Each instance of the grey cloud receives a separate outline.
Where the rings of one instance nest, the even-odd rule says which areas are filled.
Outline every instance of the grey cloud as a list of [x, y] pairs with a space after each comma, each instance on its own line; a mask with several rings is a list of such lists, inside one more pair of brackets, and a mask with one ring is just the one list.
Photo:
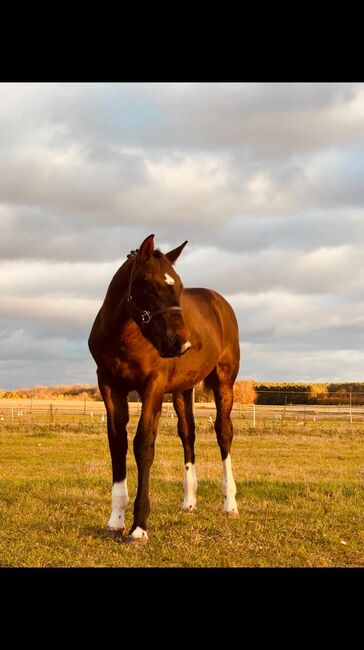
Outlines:
[[363, 218], [364, 84], [17, 84], [0, 86], [0, 288], [0, 385], [95, 381], [94, 366], [86, 347], [88, 333], [112, 276], [132, 248], [136, 248], [148, 233], [156, 233], [156, 242], [164, 251], [190, 240], [176, 267], [186, 286], [209, 286], [228, 296], [236, 307], [242, 336], [243, 358], [241, 374], [265, 379], [341, 378], [357, 374], [362, 363], [364, 222]]
[[88, 358], [86, 350], [80, 354], [78, 358], [71, 358], [65, 355], [66, 351], [61, 351], [57, 359], [51, 359], [47, 358], [39, 361], [36, 355], [34, 359], [22, 360], [16, 360], [12, 359], [7, 362], [0, 361], [0, 387], [7, 390], [22, 387], [29, 387], [39, 384], [45, 385], [68, 384], [81, 384], [85, 383], [96, 384], [96, 377], [94, 365], [91, 358]]
[[269, 343], [259, 344], [241, 344], [242, 354], [245, 362], [242, 371], [243, 376], [265, 381], [269, 377], [271, 381], [310, 381], [314, 380], [318, 382], [347, 381], [361, 381], [364, 356], [362, 349], [330, 349], [312, 350], [300, 352], [296, 350], [288, 351], [278, 345], [273, 346]]
[[85, 342], [79, 343], [58, 337], [46, 335], [40, 339], [35, 338], [32, 333], [17, 329], [11, 331], [0, 331], [0, 387], [8, 389], [19, 387], [31, 386], [36, 384], [79, 383], [85, 383], [85, 377], [89, 377], [90, 383], [95, 383], [95, 369], [94, 364], [87, 353]]
[[57, 262], [87, 262], [91, 265], [117, 259], [123, 260], [129, 250], [136, 248], [145, 238], [145, 226], [131, 223], [111, 226], [102, 223], [101, 218], [99, 224], [90, 224], [87, 218], [70, 219], [64, 216], [60, 210], [57, 214], [34, 208], [23, 207], [16, 209], [7, 207], [2, 216], [0, 207], [0, 220], [2, 229], [0, 243], [0, 259], [7, 260], [33, 260]]
[[227, 254], [231, 252], [238, 253], [261, 251], [277, 245], [281, 250], [294, 249], [301, 253], [316, 249], [322, 246], [333, 247], [354, 242], [364, 246], [364, 221], [361, 210], [342, 209], [328, 212], [322, 209], [281, 216], [229, 215], [225, 221], [214, 223], [213, 227], [207, 228], [205, 220], [199, 220], [194, 211], [190, 220], [174, 220], [173, 215], [158, 225], [152, 220], [139, 223], [130, 219], [117, 225], [102, 224], [92, 225], [81, 219], [69, 220], [60, 213], [55, 214], [22, 207], [18, 210], [13, 208], [7, 211], [8, 216], [1, 219], [0, 258], [9, 260], [24, 259], [97, 263], [124, 259], [128, 251], [137, 247], [150, 232], [156, 232], [156, 244], [167, 250], [188, 239], [189, 245], [183, 257], [191, 247], [204, 247], [214, 245]]
[[250, 253], [226, 253], [216, 248], [195, 249], [186, 253], [179, 263], [178, 270], [186, 286], [208, 286], [223, 293], [258, 292], [281, 289], [290, 290], [297, 294], [311, 293], [316, 294], [338, 293], [357, 290], [364, 280], [364, 273], [362, 269], [363, 248], [349, 246], [327, 247], [323, 246], [305, 253], [299, 250], [282, 250], [273, 247]]
[[362, 84], [201, 84], [96, 84], [82, 86], [78, 92], [67, 85], [60, 87], [49, 100], [48, 109], [53, 121], [63, 126], [65, 132], [72, 139], [80, 138], [90, 146], [101, 141], [133, 145], [142, 143], [146, 148], [195, 149], [237, 149], [243, 147], [253, 156], [255, 152], [263, 155], [274, 149], [277, 155], [294, 147], [305, 149], [330, 143], [335, 137], [341, 140], [352, 136], [352, 126], [330, 119], [330, 110], [337, 105], [345, 106], [350, 104], [362, 88]]
[[123, 192], [144, 181], [143, 161], [140, 157], [124, 154], [119, 156], [116, 164], [83, 161], [80, 152], [62, 152], [54, 153], [40, 150], [37, 155], [17, 153], [12, 155], [11, 166], [5, 152], [0, 158], [0, 200], [6, 204], [25, 204], [31, 206], [40, 205], [43, 210], [58, 211], [64, 216], [85, 215], [92, 222], [97, 217], [104, 217], [115, 221], [117, 217], [118, 196]]
[[[224, 241], [233, 221], [248, 225], [250, 239], [258, 229], [258, 219], [274, 218], [279, 229], [293, 233], [293, 216], [328, 208], [336, 210], [350, 206], [362, 207], [364, 202], [362, 169], [364, 120], [360, 106], [364, 93], [364, 86], [355, 84], [203, 84], [180, 87], [174, 85], [106, 84], [65, 85], [55, 84], [10, 90], [24, 102], [22, 111], [15, 100], [0, 113], [14, 139], [5, 139], [0, 156], [0, 201], [19, 215], [30, 214], [29, 224], [17, 239], [9, 223], [0, 245], [3, 255], [15, 258], [18, 244], [19, 255], [48, 258], [87, 259], [96, 240], [105, 240], [105, 246], [97, 247], [94, 259], [110, 259], [114, 254], [117, 232], [111, 229], [160, 229], [162, 235], [185, 228], [196, 231], [197, 239], [209, 230], [209, 236]], [[340, 155], [340, 146], [345, 140], [346, 148], [355, 139], [355, 160], [350, 166], [351, 149]], [[316, 148], [311, 137], [316, 128], [317, 139], [329, 128], [328, 141], [319, 140]], [[43, 241], [36, 237], [37, 227], [42, 221]], [[231, 244], [236, 248], [236, 237], [230, 237]], [[34, 109], [28, 111], [26, 96]], [[15, 137], [16, 126], [22, 138]], [[339, 159], [335, 161], [334, 151], [339, 152]], [[345, 109], [358, 103], [357, 109]], [[250, 141], [256, 150], [251, 152]]]

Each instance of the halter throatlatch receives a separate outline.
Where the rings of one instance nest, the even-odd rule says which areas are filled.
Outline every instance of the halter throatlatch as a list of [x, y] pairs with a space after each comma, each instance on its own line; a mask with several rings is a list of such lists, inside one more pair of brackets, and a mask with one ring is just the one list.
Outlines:
[[181, 307], [177, 306], [171, 306], [166, 308], [162, 310], [158, 310], [153, 312], [144, 309], [137, 305], [134, 300], [131, 294], [132, 284], [136, 260], [137, 251], [132, 251], [127, 255], [128, 259], [134, 258], [134, 260], [129, 278], [128, 293], [127, 301], [135, 310], [139, 312], [142, 321], [144, 325], [148, 324], [154, 317], [160, 314], [165, 313], [171, 311], [182, 311]]

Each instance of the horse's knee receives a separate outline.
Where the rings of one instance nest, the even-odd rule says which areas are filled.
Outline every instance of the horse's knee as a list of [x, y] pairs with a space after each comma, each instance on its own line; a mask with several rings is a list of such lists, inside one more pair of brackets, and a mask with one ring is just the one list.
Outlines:
[[155, 436], [151, 434], [144, 431], [138, 431], [134, 438], [133, 444], [134, 450], [138, 451], [141, 450], [148, 449], [154, 447], [155, 441]]

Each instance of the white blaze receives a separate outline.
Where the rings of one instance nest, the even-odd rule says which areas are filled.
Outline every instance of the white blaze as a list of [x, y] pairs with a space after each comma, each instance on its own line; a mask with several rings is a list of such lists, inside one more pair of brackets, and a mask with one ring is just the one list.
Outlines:
[[169, 285], [173, 285], [175, 284], [175, 280], [167, 273], [165, 273], [164, 276], [165, 282]]
[[114, 483], [112, 489], [112, 512], [108, 524], [108, 528], [113, 529], [122, 529], [125, 527], [124, 520], [124, 513], [129, 501], [129, 499], [126, 479], [123, 481]]
[[222, 489], [224, 498], [224, 513], [233, 512], [238, 513], [237, 503], [235, 499], [236, 491], [236, 486], [233, 475], [232, 468], [230, 453], [223, 462], [223, 467], [224, 477], [222, 485]]
[[196, 474], [195, 464], [189, 462], [185, 464], [184, 471], [184, 495], [183, 510], [193, 510], [196, 506], [196, 496], [198, 484]]

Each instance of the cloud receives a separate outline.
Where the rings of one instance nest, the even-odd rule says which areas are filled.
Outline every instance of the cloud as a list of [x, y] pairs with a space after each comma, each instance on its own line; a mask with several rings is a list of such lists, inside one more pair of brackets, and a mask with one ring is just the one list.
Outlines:
[[335, 247], [322, 247], [309, 251], [282, 249], [271, 247], [249, 253], [227, 252], [216, 247], [196, 248], [186, 252], [181, 260], [177, 269], [184, 281], [185, 286], [193, 286], [197, 283], [201, 286], [208, 286], [224, 293], [259, 292], [271, 289], [288, 289], [296, 294], [305, 293], [321, 294], [354, 291], [361, 287], [364, 280], [362, 265], [364, 248], [346, 245]]
[[85, 383], [85, 377], [89, 377], [90, 383], [96, 383], [95, 364], [87, 353], [85, 344], [64, 339], [56, 334], [51, 330], [48, 336], [44, 335], [41, 339], [34, 338], [31, 332], [27, 331], [14, 329], [12, 332], [0, 331], [0, 376], [2, 380], [0, 384], [1, 388], [11, 388], [33, 386], [38, 383], [48, 385], [58, 383]]
[[243, 376], [252, 377], [259, 381], [266, 381], [268, 375], [271, 381], [303, 381], [312, 382], [359, 381], [362, 376], [362, 367], [364, 360], [364, 353], [362, 349], [326, 349], [306, 351], [288, 350], [283, 347], [277, 346], [272, 347], [268, 344], [248, 344], [242, 342], [241, 347], [244, 369]]
[[88, 333], [112, 277], [130, 250], [136, 248], [147, 235], [155, 231], [157, 243], [164, 251], [190, 240], [176, 267], [186, 286], [209, 286], [228, 296], [238, 314], [243, 350], [242, 373], [267, 379], [277, 377], [298, 378], [360, 374], [363, 320], [364, 186], [364, 84], [0, 84], [0, 361], [0, 386], [66, 381], [94, 381], [94, 366], [86, 347]]

